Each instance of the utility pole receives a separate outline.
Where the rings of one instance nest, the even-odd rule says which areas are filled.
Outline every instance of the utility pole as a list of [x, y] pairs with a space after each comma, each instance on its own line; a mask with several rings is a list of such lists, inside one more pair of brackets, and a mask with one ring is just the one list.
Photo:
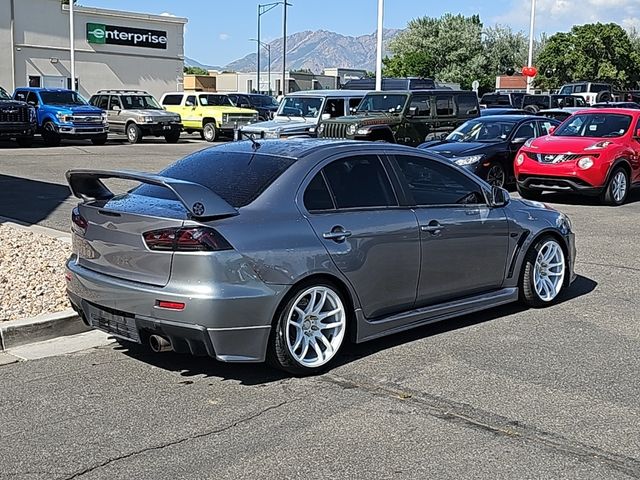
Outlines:
[[74, 20], [74, 4], [75, 0], [69, 0], [69, 27], [70, 31], [69, 35], [70, 39], [70, 56], [71, 90], [74, 91], [76, 90], [75, 61], [75, 43]]
[[376, 69], [376, 90], [378, 91], [382, 90], [382, 59], [383, 37], [383, 24], [384, 4], [384, 0], [378, 0], [378, 15], [377, 38], [377, 46]]
[[285, 82], [286, 80], [286, 51], [287, 29], [287, 8], [289, 4], [285, 0], [283, 4], [283, 53], [282, 76], [281, 82], [282, 96], [287, 94], [287, 90]]
[[[259, 4], [258, 6], [257, 45], [257, 73], [256, 75], [257, 85], [256, 89], [259, 94], [260, 92], [260, 83], [261, 61], [260, 55], [261, 53], [261, 16], [265, 14], [274, 8], [281, 4], [286, 3], [282, 1], [278, 1], [273, 3], [265, 4]], [[269, 88], [270, 90], [270, 83]]]
[[[529, 40], [528, 63], [528, 67], [531, 67], [533, 64], [533, 56], [534, 38], [535, 20], [536, 0], [531, 0], [531, 8], [530, 25]], [[531, 93], [532, 89], [533, 77], [527, 77], [527, 93]]]

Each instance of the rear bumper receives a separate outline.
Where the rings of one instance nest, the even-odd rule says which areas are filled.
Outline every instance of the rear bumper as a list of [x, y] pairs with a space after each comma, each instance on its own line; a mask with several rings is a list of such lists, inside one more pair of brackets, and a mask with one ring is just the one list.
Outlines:
[[[67, 263], [67, 292], [74, 309], [89, 323], [89, 309], [92, 307], [125, 317], [135, 326], [136, 336], [122, 336], [130, 340], [144, 342], [152, 333], [168, 337], [177, 352], [211, 356], [226, 362], [261, 362], [265, 360], [273, 316], [288, 286], [259, 284], [255, 282], [245, 285], [218, 285], [207, 294], [169, 283], [163, 288], [120, 279], [98, 273], [76, 264], [74, 256]], [[158, 299], [185, 303], [183, 311], [166, 310], [155, 307]], [[118, 336], [116, 332], [103, 325], [91, 325], [96, 328]]]
[[181, 124], [170, 123], [172, 124], [140, 124], [138, 125], [143, 133], [143, 134], [148, 135], [162, 136], [174, 132], [179, 131], [183, 128]]

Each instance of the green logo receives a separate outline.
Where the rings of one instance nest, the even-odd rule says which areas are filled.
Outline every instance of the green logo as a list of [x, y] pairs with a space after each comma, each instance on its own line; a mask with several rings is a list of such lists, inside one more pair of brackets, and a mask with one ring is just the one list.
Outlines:
[[102, 24], [91, 23], [87, 23], [87, 42], [95, 44], [106, 44], [106, 25]]

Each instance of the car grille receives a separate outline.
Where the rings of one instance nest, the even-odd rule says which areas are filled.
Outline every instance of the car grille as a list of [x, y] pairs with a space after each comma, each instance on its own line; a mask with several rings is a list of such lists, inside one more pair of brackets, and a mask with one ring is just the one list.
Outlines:
[[[527, 152], [528, 157], [536, 161], [541, 163], [554, 164], [577, 160], [586, 155], [580, 154], [541, 154], [537, 153]], [[593, 157], [596, 155], [591, 155], [589, 156]]]
[[324, 138], [347, 138], [347, 131], [349, 124], [341, 123], [324, 123], [324, 129], [321, 136]]
[[93, 125], [98, 124], [103, 124], [102, 116], [89, 115], [85, 116], [79, 115], [75, 115], [71, 117], [74, 124], [89, 124]]
[[29, 123], [29, 112], [28, 108], [24, 107], [15, 107], [2, 110], [0, 110], [0, 123]]
[[223, 114], [223, 124], [233, 124], [237, 123], [239, 125], [245, 125], [255, 120], [257, 115], [248, 113], [247, 114], [241, 113], [236, 114]]

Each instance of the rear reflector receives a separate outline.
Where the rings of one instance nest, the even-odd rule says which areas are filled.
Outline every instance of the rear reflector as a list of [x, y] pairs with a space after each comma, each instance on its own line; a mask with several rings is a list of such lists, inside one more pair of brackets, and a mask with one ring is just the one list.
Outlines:
[[181, 302], [164, 301], [160, 300], [156, 300], [156, 307], [165, 309], [182, 311], [185, 307], [185, 304]]
[[202, 227], [193, 227], [191, 228], [172, 228], [150, 231], [143, 234], [144, 240], [147, 246], [150, 250], [163, 251], [180, 251], [184, 252], [203, 251], [219, 251], [232, 249], [231, 245], [216, 231], [210, 228]]
[[73, 231], [80, 234], [85, 234], [88, 224], [87, 220], [80, 214], [78, 207], [75, 207], [72, 211], [72, 224], [71, 226]]

